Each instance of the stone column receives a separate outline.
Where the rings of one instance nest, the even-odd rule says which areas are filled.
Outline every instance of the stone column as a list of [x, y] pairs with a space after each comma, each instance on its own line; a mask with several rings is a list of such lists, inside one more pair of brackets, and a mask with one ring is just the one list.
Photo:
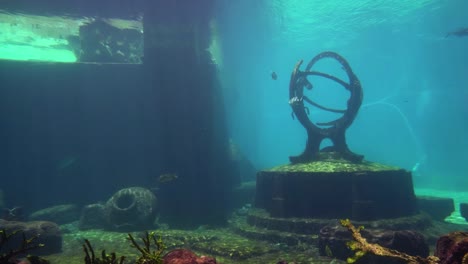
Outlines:
[[160, 127], [157, 137], [160, 147], [160, 156], [156, 159], [159, 163], [160, 173], [176, 173], [179, 177], [168, 184], [160, 184], [158, 198], [161, 203], [161, 219], [173, 226], [188, 227], [209, 224], [224, 224], [229, 191], [233, 182], [229, 168], [228, 149], [228, 139], [225, 125], [223, 103], [217, 75], [217, 68], [208, 50], [211, 38], [211, 24], [215, 0], [150, 0], [146, 3], [144, 19], [144, 43], [145, 47], [144, 64], [147, 82], [153, 90], [154, 102], [157, 107], [156, 119]]

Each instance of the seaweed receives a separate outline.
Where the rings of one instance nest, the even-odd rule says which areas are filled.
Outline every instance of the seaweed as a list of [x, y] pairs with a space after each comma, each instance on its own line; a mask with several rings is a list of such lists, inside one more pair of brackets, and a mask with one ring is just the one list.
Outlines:
[[[161, 236], [156, 237], [155, 232], [145, 232], [145, 235], [141, 239], [144, 245], [142, 246], [139, 245], [134, 238], [129, 232], [128, 236], [128, 240], [131, 242], [131, 246], [137, 249], [142, 255], [137, 259], [136, 264], [162, 264], [163, 262], [162, 254], [165, 252], [166, 247], [162, 240]], [[152, 252], [152, 245], [155, 248]]]
[[123, 264], [126, 256], [122, 256], [118, 259], [115, 253], [107, 254], [106, 254], [105, 250], [101, 250], [101, 258], [97, 258], [91, 244], [89, 240], [85, 239], [85, 244], [83, 244], [83, 249], [85, 253], [85, 257], [84, 259], [86, 264]]
[[[23, 231], [21, 245], [16, 249], [12, 249], [4, 253], [0, 254], [0, 263], [16, 263], [17, 258], [22, 255], [34, 249], [45, 246], [40, 243], [36, 244], [35, 241], [39, 236], [33, 236], [28, 239]], [[3, 228], [0, 232], [0, 252], [3, 251], [3, 248], [11, 239], [13, 237], [21, 231], [19, 230], [14, 231], [9, 233]], [[48, 263], [48, 261], [35, 256], [28, 256], [27, 259], [36, 260], [31, 263]]]
[[350, 249], [354, 252], [354, 256], [348, 258], [346, 263], [354, 263], [362, 257], [368, 254], [398, 259], [402, 260], [410, 264], [435, 264], [439, 263], [439, 259], [434, 256], [429, 256], [428, 258], [424, 258], [417, 256], [412, 256], [402, 252], [395, 250], [386, 248], [377, 244], [373, 244], [368, 242], [365, 238], [363, 238], [360, 232], [364, 227], [355, 227], [349, 219], [339, 220], [342, 226], [347, 228], [351, 233], [354, 241], [349, 241], [347, 244]]
[[[145, 235], [141, 239], [144, 245], [140, 245], [130, 233], [129, 233], [127, 238], [130, 242], [132, 247], [137, 249], [141, 254], [138, 258], [135, 263], [138, 264], [162, 264], [163, 260], [162, 256], [166, 248], [166, 247], [162, 240], [161, 236], [156, 236], [155, 232], [145, 232]], [[96, 257], [95, 252], [89, 240], [85, 239], [85, 244], [83, 244], [83, 249], [85, 253], [85, 259], [84, 257], [85, 264], [123, 264], [126, 256], [117, 257], [115, 253], [107, 254], [105, 250], [101, 250], [101, 258]]]

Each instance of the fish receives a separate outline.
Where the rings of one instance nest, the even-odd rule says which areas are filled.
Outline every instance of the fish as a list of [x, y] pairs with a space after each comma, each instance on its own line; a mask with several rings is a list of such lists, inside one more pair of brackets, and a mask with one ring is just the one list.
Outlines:
[[456, 31], [451, 32], [447, 33], [446, 38], [450, 36], [463, 37], [464, 37], [468, 36], [468, 27], [466, 28], [462, 28]]
[[23, 208], [21, 207], [14, 207], [12, 208], [2, 208], [2, 212], [0, 216], [0, 219], [3, 219], [9, 221], [20, 221], [24, 219]]
[[166, 183], [171, 182], [178, 179], [178, 175], [175, 173], [163, 173], [165, 174], [161, 174], [158, 178], [158, 182], [161, 183]]
[[278, 77], [275, 71], [272, 71], [271, 73], [271, 77], [273, 80], [277, 80]]
[[78, 157], [73, 156], [69, 156], [64, 158], [59, 161], [56, 167], [56, 171], [57, 169], [58, 171], [66, 169], [72, 166], [77, 162], [78, 158]]

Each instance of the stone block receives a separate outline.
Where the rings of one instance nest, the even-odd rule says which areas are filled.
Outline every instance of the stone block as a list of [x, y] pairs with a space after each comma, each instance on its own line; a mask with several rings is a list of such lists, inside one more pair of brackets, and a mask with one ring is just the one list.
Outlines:
[[428, 214], [435, 220], [440, 221], [444, 221], [445, 218], [451, 215], [451, 214], [455, 209], [454, 204], [454, 200], [451, 198], [447, 198], [427, 196], [418, 196], [417, 199], [418, 209]]

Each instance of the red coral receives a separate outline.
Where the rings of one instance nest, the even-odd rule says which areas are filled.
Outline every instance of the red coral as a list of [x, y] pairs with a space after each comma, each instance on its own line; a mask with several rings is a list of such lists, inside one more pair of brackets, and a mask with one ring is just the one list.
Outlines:
[[209, 257], [205, 256], [197, 257], [197, 255], [191, 251], [186, 249], [177, 249], [171, 251], [164, 256], [163, 261], [164, 264], [217, 264], [216, 259]]
[[464, 263], [463, 260], [468, 252], [468, 232], [453, 232], [439, 238], [436, 246], [435, 255], [440, 258], [441, 262], [439, 263], [445, 264]]

